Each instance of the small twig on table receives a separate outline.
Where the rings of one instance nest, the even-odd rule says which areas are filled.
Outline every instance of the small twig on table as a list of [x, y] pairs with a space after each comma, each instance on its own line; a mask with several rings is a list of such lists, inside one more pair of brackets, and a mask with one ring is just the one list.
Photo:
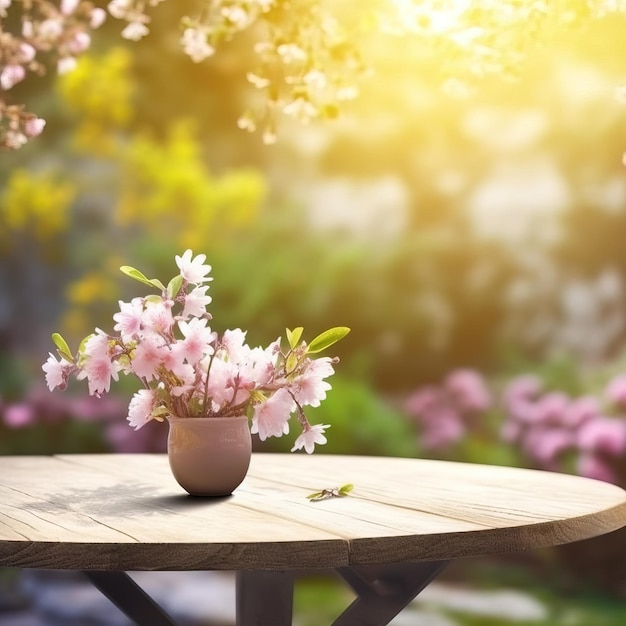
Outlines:
[[314, 493], [307, 496], [307, 497], [311, 502], [315, 502], [331, 498], [338, 497], [346, 497], [353, 490], [354, 486], [353, 484], [346, 484], [341, 487], [337, 488], [326, 488]]

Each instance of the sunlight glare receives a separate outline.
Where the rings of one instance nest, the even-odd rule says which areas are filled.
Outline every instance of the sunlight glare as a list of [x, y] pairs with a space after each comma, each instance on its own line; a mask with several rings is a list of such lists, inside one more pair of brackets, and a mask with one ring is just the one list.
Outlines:
[[397, 13], [398, 20], [409, 29], [417, 31], [427, 30], [432, 34], [448, 34], [455, 31], [460, 25], [461, 19], [472, 5], [472, 0], [426, 0], [418, 2], [414, 0], [390, 0]]

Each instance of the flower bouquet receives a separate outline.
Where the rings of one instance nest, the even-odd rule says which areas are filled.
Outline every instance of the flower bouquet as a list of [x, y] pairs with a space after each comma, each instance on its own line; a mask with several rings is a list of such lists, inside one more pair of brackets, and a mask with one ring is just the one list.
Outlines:
[[[245, 419], [247, 435], [257, 434], [261, 440], [289, 433], [290, 418], [295, 415], [301, 429], [292, 449], [312, 453], [316, 444], [326, 444], [325, 430], [330, 426], [322, 424], [311, 425], [303, 411], [304, 406], [318, 407], [331, 387], [325, 379], [334, 373], [335, 358], [315, 356], [345, 336], [350, 330], [345, 327], [336, 327], [322, 333], [308, 343], [302, 339], [303, 328], [286, 329], [286, 346], [279, 337], [266, 348], [246, 345], [246, 333], [239, 329], [227, 330], [220, 335], [209, 327], [211, 317], [206, 308], [212, 299], [208, 294], [211, 268], [204, 254], [194, 256], [190, 249], [175, 258], [179, 271], [165, 286], [159, 279], [149, 279], [137, 269], [127, 266], [120, 268], [124, 274], [160, 292], [119, 303], [120, 309], [113, 317], [115, 334], [109, 334], [99, 329], [84, 339], [75, 354], [58, 332], [52, 335], [60, 359], [51, 354], [43, 367], [49, 389], [65, 388], [70, 377], [87, 380], [90, 394], [98, 396], [110, 390], [111, 380], [117, 381], [120, 374], [135, 376], [143, 385], [130, 400], [127, 420], [132, 428], [139, 429], [151, 420], [196, 423], [201, 419], [217, 422], [236, 418]], [[196, 441], [197, 434], [178, 438], [178, 442]], [[220, 435], [222, 443], [229, 441], [234, 431], [231, 427], [230, 434]]]

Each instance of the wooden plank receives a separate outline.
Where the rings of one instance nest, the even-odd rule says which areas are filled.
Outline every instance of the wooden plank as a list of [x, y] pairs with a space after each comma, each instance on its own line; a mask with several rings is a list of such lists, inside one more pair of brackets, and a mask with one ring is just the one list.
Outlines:
[[[367, 534], [373, 536], [399, 535], [409, 532], [446, 529], [458, 530], [462, 522], [426, 512], [397, 508], [391, 517], [387, 506], [383, 506], [378, 502], [352, 498], [329, 501], [321, 505], [311, 502], [305, 497], [313, 491], [297, 485], [293, 479], [287, 483], [265, 478], [258, 478], [252, 470], [243, 484], [228, 501], [229, 505], [245, 508], [253, 515], [272, 511], [272, 528], [268, 529], [270, 535], [257, 536], [259, 541], [274, 540], [283, 535], [282, 524], [291, 520], [309, 527], [298, 531], [302, 540], [315, 539], [319, 536], [314, 529], [320, 529], [339, 537], [350, 539]], [[113, 465], [108, 458], [95, 456], [82, 459], [78, 456], [69, 461], [100, 468], [104, 471], [121, 476], [125, 475], [126, 459]], [[182, 498], [173, 495], [169, 502], [170, 508], [176, 504], [175, 510], [177, 514], [187, 514], [187, 509], [181, 510]], [[484, 526], [468, 522], [463, 529], [476, 529]], [[131, 456], [128, 463], [131, 468], [137, 460]], [[161, 468], [150, 473], [160, 477]], [[218, 507], [223, 505], [220, 501], [211, 503]], [[175, 490], [180, 494], [180, 489], [176, 485]]]
[[[246, 563], [250, 566], [283, 566], [297, 555], [304, 567], [319, 567], [321, 558], [324, 563], [348, 564], [347, 546], [344, 540], [329, 533], [286, 519], [278, 526], [272, 512], [241, 507], [231, 499], [199, 499], [186, 496], [171, 477], [162, 456], [157, 459], [148, 457], [142, 474], [132, 473], [132, 467], [140, 457], [99, 459], [108, 472], [98, 470], [98, 456], [91, 465], [73, 458], [20, 459], [10, 465], [6, 459], [0, 459], [0, 480], [13, 486], [0, 486], [18, 499], [12, 503], [4, 499], [0, 508], [0, 538], [9, 542], [0, 544], [0, 557], [4, 565], [28, 567], [51, 567], [89, 569], [233, 569], [234, 565]], [[33, 480], [32, 463], [41, 466], [41, 475], [54, 476], [53, 480]], [[137, 480], [128, 480], [130, 466], [130, 476], [138, 476]]]

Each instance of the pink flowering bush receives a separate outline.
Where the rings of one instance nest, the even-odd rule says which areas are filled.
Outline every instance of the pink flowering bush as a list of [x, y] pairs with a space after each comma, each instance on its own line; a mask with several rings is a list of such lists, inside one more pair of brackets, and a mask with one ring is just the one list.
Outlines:
[[426, 450], [444, 450], [458, 443], [469, 434], [476, 423], [476, 419], [492, 407], [493, 402], [491, 393], [485, 380], [479, 373], [469, 369], [459, 369], [451, 372], [440, 386], [430, 385], [420, 388], [410, 395], [405, 404], [405, 410], [420, 427], [420, 442]]
[[90, 396], [58, 395], [51, 397], [45, 386], [37, 384], [17, 396], [11, 393], [0, 397], [0, 454], [36, 454], [69, 453], [90, 451], [103, 452], [112, 449], [119, 452], [156, 451], [164, 449], [158, 429], [146, 429], [136, 437], [128, 438], [124, 441], [118, 433], [121, 418], [125, 415], [125, 403], [113, 395], [101, 398]]
[[126, 266], [120, 269], [127, 275], [161, 292], [120, 303], [120, 311], [113, 316], [115, 334], [109, 334], [99, 329], [84, 339], [75, 355], [60, 334], [52, 334], [60, 359], [51, 354], [43, 367], [49, 389], [66, 388], [70, 377], [87, 380], [90, 395], [98, 396], [109, 391], [112, 381], [117, 381], [120, 374], [135, 376], [144, 386], [133, 395], [128, 408], [127, 422], [136, 430], [152, 420], [162, 421], [169, 417], [223, 417], [247, 415], [251, 421], [251, 432], [263, 440], [289, 433], [289, 419], [295, 414], [302, 429], [292, 450], [303, 449], [312, 454], [315, 444], [326, 444], [325, 430], [329, 425], [310, 425], [303, 410], [304, 406], [318, 407], [331, 387], [325, 379], [334, 373], [336, 358], [312, 357], [342, 338], [350, 331], [344, 327], [331, 328], [307, 343], [302, 339], [302, 327], [286, 331], [287, 346], [283, 347], [279, 338], [266, 347], [250, 347], [245, 343], [246, 333], [240, 329], [228, 330], [220, 335], [209, 327], [211, 317], [206, 308], [212, 299], [207, 293], [211, 266], [205, 263], [205, 254], [194, 256], [190, 249], [175, 258], [179, 271], [166, 286], [157, 279], [149, 279], [136, 269]]
[[525, 456], [541, 469], [558, 470], [572, 469], [582, 475], [611, 482], [621, 482], [622, 478], [620, 468], [626, 455], [626, 376], [622, 375], [612, 379], [599, 395], [583, 395], [572, 397], [562, 392], [545, 390], [541, 380], [532, 376], [524, 376], [511, 380], [503, 393], [503, 406], [506, 416], [500, 435], [504, 441], [517, 445]]
[[413, 392], [405, 403], [405, 412], [419, 428], [419, 441], [424, 451], [449, 456], [453, 452], [464, 456], [464, 460], [526, 465], [546, 470], [574, 472], [584, 476], [615, 483], [624, 483], [626, 479], [626, 374], [613, 377], [599, 393], [574, 395], [548, 388], [540, 377], [528, 374], [510, 379], [497, 394], [491, 384], [477, 372], [467, 369], [453, 370], [440, 385], [426, 385]]

